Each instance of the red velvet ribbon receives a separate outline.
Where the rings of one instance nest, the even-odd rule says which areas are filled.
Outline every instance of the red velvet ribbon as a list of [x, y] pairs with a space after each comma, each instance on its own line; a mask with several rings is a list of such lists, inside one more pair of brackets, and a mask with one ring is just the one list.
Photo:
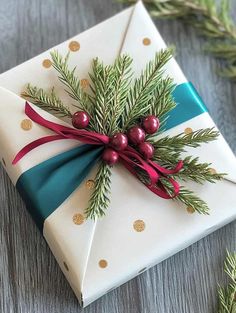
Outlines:
[[[151, 160], [144, 160], [140, 153], [130, 146], [129, 146], [123, 151], [119, 152], [119, 158], [121, 162], [129, 172], [140, 180], [137, 169], [140, 169], [146, 173], [149, 183], [144, 183], [148, 189], [160, 197], [166, 199], [170, 199], [176, 197], [179, 193], [180, 185], [171, 177], [169, 175], [177, 173], [183, 168], [183, 161], [179, 161], [174, 169], [166, 169], [155, 162]], [[107, 146], [109, 143], [109, 137], [105, 135], [85, 130], [81, 130], [61, 125], [47, 120], [41, 116], [26, 102], [25, 107], [25, 114], [34, 122], [48, 129], [52, 130], [55, 134], [40, 138], [30, 143], [18, 152], [12, 163], [15, 164], [32, 150], [39, 146], [52, 141], [64, 139], [74, 139], [87, 144]], [[161, 178], [167, 180], [173, 188], [171, 194], [166, 190], [160, 179]]]

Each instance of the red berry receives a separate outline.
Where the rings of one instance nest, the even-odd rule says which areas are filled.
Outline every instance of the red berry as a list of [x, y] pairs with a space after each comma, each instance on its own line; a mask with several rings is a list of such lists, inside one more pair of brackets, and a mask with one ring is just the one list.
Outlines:
[[119, 158], [119, 156], [118, 152], [110, 148], [105, 148], [105, 150], [103, 152], [102, 157], [103, 161], [107, 163], [107, 164], [111, 166], [115, 164], [115, 162], [116, 164]]
[[144, 129], [146, 132], [146, 133], [150, 134], [154, 134], [159, 128], [160, 124], [159, 120], [156, 116], [152, 115], [151, 115], [147, 116], [147, 117], [143, 119], [142, 125]]
[[149, 159], [153, 157], [154, 152], [154, 148], [152, 144], [148, 142], [142, 142], [138, 147], [139, 151], [143, 156], [145, 159]]
[[75, 128], [82, 129], [86, 128], [88, 126], [90, 119], [90, 118], [87, 112], [83, 111], [79, 111], [75, 113], [74, 113], [72, 117], [72, 123]]
[[138, 126], [133, 126], [135, 127], [130, 128], [127, 133], [128, 138], [130, 142], [131, 143], [135, 145], [139, 145], [141, 143], [145, 140], [145, 132], [142, 128]]
[[110, 142], [111, 148], [112, 146], [115, 150], [119, 151], [122, 151], [126, 149], [128, 144], [128, 139], [126, 135], [122, 133], [118, 133], [116, 134], [112, 137], [110, 138]]

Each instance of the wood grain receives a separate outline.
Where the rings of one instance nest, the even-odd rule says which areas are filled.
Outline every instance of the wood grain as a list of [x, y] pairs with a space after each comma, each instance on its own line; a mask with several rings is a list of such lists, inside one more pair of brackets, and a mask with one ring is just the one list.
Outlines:
[[[77, 312], [94, 313], [193, 313], [216, 312], [217, 302], [216, 291], [218, 282], [222, 284], [225, 280], [222, 268], [226, 248], [236, 250], [236, 223], [232, 223], [144, 273], [126, 284], [106, 295], [85, 309], [80, 309], [76, 299], [58, 267], [49, 249], [30, 218], [20, 197], [1, 167], [0, 172], [0, 312], [7, 313], [73, 313]], [[49, 0], [45, 1], [35, 0], [0, 0], [0, 73], [22, 62], [111, 16], [122, 9], [122, 5], [116, 3], [112, 0]], [[177, 47], [177, 59], [189, 79], [195, 84], [206, 103], [215, 121], [232, 148], [236, 153], [236, 85], [215, 75], [216, 68], [220, 63], [202, 53], [203, 40], [196, 36], [195, 31], [175, 21], [171, 22], [158, 20], [156, 23], [165, 39], [169, 43], [174, 43]]]

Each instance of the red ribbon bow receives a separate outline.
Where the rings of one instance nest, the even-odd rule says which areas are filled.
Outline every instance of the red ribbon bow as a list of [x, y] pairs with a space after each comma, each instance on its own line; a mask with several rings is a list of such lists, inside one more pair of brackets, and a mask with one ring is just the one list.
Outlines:
[[[138, 168], [145, 172], [150, 183], [144, 183], [147, 188], [160, 197], [166, 199], [170, 199], [176, 197], [179, 193], [180, 187], [177, 181], [168, 175], [177, 173], [183, 168], [183, 161], [179, 161], [174, 169], [167, 169], [150, 160], [144, 160], [142, 156], [135, 149], [129, 146], [124, 150], [119, 152], [119, 159], [129, 172], [141, 180], [138, 174], [137, 168]], [[87, 144], [107, 146], [109, 143], [109, 137], [105, 135], [85, 130], [80, 130], [70, 127], [64, 126], [47, 120], [40, 116], [26, 101], [25, 108], [25, 113], [31, 120], [44, 127], [51, 130], [57, 134], [53, 135], [50, 135], [36, 140], [30, 143], [18, 152], [12, 163], [15, 164], [28, 153], [32, 150], [41, 145], [53, 141], [63, 139], [74, 139]], [[160, 179], [161, 177], [167, 179], [173, 188], [173, 192], [170, 194], [165, 188]]]

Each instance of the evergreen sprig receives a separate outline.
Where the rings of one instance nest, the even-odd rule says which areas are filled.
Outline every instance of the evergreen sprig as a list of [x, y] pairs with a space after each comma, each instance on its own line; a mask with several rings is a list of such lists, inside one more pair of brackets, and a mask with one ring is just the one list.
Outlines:
[[[143, 117], [151, 114], [159, 117], [161, 122], [161, 129], [163, 129], [169, 111], [176, 107], [172, 94], [175, 87], [173, 80], [168, 77], [163, 77], [164, 67], [171, 57], [173, 49], [168, 49], [158, 52], [153, 60], [149, 62], [145, 69], [138, 78], [133, 81], [132, 60], [127, 54], [117, 58], [113, 65], [105, 65], [97, 59], [93, 60], [92, 71], [89, 75], [91, 80], [89, 93], [83, 90], [76, 72], [76, 68], [70, 69], [68, 64], [69, 54], [64, 58], [56, 51], [51, 53], [53, 66], [58, 73], [59, 80], [66, 87], [66, 91], [74, 101], [73, 105], [82, 110], [86, 111], [90, 116], [89, 130], [111, 136], [118, 131], [123, 132], [135, 124], [140, 122]], [[218, 132], [211, 128], [206, 128], [187, 134], [182, 133], [173, 137], [167, 136], [161, 137], [149, 136], [148, 140], [153, 144], [155, 151], [153, 160], [168, 168], [175, 167], [186, 147], [198, 148], [200, 144], [209, 142], [217, 138]], [[86, 213], [87, 217], [94, 219], [104, 215], [110, 204], [110, 188], [111, 168], [102, 161], [99, 166], [95, 180], [95, 184]], [[169, 176], [185, 181], [191, 180], [197, 183], [214, 182], [223, 178], [223, 174], [215, 174], [210, 171], [210, 163], [200, 163], [198, 159], [187, 155], [184, 159], [184, 167], [176, 174]], [[63, 116], [72, 116], [69, 110], [56, 95], [54, 89], [48, 93], [41, 89], [28, 85], [23, 95], [41, 108]], [[207, 214], [209, 210], [207, 204], [192, 192], [184, 187], [181, 187], [180, 192], [175, 199], [183, 203], [197, 212]], [[172, 187], [166, 179], [161, 178], [161, 182], [168, 192], [172, 194]], [[147, 178], [141, 171], [139, 175], [143, 182]]]
[[[160, 18], [167, 18], [171, 19], [176, 18], [180, 19], [197, 29], [197, 31], [207, 39], [209, 44], [205, 45], [205, 50], [216, 57], [223, 59], [225, 61], [224, 66], [221, 70], [218, 71], [219, 74], [235, 80], [236, 78], [236, 26], [231, 17], [230, 0], [222, 0], [218, 1], [214, 0], [143, 0], [150, 12], [152, 16]], [[138, 0], [117, 0], [120, 2], [129, 3], [134, 3]]]
[[61, 82], [65, 85], [66, 89], [66, 91], [70, 97], [76, 101], [77, 103], [75, 106], [78, 108], [86, 111], [93, 116], [91, 110], [91, 106], [89, 101], [88, 100], [88, 96], [84, 91], [81, 85], [80, 79], [77, 77], [75, 71], [76, 71], [76, 67], [75, 67], [71, 70], [69, 69], [68, 62], [70, 54], [69, 52], [64, 59], [62, 56], [57, 52], [59, 51], [53, 51], [52, 53], [51, 51], [52, 64], [54, 68], [55, 68], [59, 75], [58, 77]]
[[[163, 68], [165, 64], [169, 61], [172, 56], [172, 49], [167, 49], [165, 50], [161, 50], [160, 53], [157, 53], [154, 59], [148, 63], [145, 70], [141, 73], [140, 77], [136, 79], [128, 94], [127, 101], [124, 111], [122, 122], [122, 129], [125, 130], [132, 126], [144, 116], [148, 113], [155, 113], [159, 105], [163, 99], [165, 95], [160, 93], [160, 90], [163, 84], [166, 83], [165, 85], [169, 90], [172, 89], [172, 80], [163, 80]], [[166, 111], [170, 111], [172, 108], [172, 102], [165, 101], [165, 105]], [[157, 98], [158, 95], [162, 95], [163, 97]]]
[[183, 152], [185, 151], [185, 147], [191, 147], [195, 148], [199, 147], [202, 143], [208, 143], [212, 141], [216, 140], [219, 134], [220, 133], [213, 128], [206, 128], [204, 129], [197, 130], [186, 134], [185, 133], [181, 133], [177, 135], [170, 137], [171, 136], [166, 136], [156, 140], [151, 139], [150, 142], [152, 143], [156, 150], [163, 149], [172, 150], [176, 152]]
[[72, 115], [68, 107], [64, 105], [62, 101], [60, 99], [56, 94], [54, 88], [51, 89], [51, 91], [47, 92], [42, 89], [32, 85], [28, 84], [25, 91], [21, 94], [23, 98], [27, 99], [39, 107], [47, 111], [53, 111], [51, 112], [58, 115], [61, 117], [72, 117]]
[[89, 201], [89, 205], [87, 209], [85, 211], [87, 218], [95, 219], [97, 217], [101, 217], [105, 215], [105, 211], [108, 209], [110, 202], [109, 193], [110, 195], [111, 175], [111, 170], [110, 166], [109, 166], [103, 162], [101, 162], [98, 169], [95, 179], [95, 183], [93, 192], [91, 197]]
[[219, 287], [218, 294], [219, 292], [219, 308], [218, 313], [235, 313], [236, 311], [236, 253], [231, 253], [227, 252], [227, 257], [225, 263], [225, 267], [224, 265], [225, 272], [228, 276], [230, 280], [229, 284], [225, 287]]

